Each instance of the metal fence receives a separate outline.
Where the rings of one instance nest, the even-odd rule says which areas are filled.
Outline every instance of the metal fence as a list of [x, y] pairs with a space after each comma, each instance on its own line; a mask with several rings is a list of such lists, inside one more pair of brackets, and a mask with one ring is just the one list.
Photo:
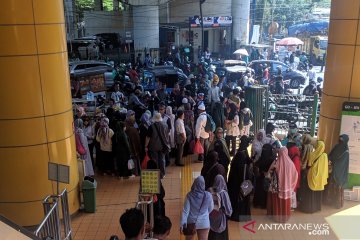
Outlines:
[[276, 133], [280, 135], [287, 135], [290, 123], [295, 123], [301, 134], [310, 133], [312, 136], [317, 135], [318, 124], [319, 108], [320, 101], [318, 95], [312, 96], [306, 96], [299, 94], [273, 94], [268, 91], [263, 92], [266, 96], [264, 106], [265, 104], [264, 113], [265, 125], [269, 122], [273, 123], [277, 126]]
[[[44, 214], [45, 216], [43, 220], [39, 225], [35, 232], [34, 232], [36, 236], [41, 237], [42, 239], [65, 240], [71, 240], [72, 238], [71, 221], [68, 204], [68, 199], [67, 190], [66, 189], [58, 196], [56, 195], [48, 196], [44, 199], [43, 204]], [[61, 206], [63, 221], [63, 232], [61, 228], [60, 214], [60, 208]]]

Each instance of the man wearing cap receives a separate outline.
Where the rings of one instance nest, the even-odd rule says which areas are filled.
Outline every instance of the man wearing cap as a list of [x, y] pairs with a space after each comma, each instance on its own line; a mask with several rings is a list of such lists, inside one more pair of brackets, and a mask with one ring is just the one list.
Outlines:
[[[205, 110], [205, 106], [206, 105], [202, 104], [198, 106], [198, 109], [199, 115], [197, 119], [195, 129], [195, 133], [196, 141], [199, 139], [204, 149], [204, 152], [207, 152], [207, 148], [209, 136], [209, 132], [208, 134], [205, 130], [205, 128], [207, 120], [207, 115]], [[198, 159], [198, 161], [203, 161], [204, 159], [204, 154], [199, 154]]]

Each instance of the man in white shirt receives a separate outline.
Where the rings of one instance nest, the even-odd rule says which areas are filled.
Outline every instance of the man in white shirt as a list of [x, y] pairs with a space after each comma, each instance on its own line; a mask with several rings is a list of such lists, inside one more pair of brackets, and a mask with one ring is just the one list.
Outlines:
[[118, 83], [117, 82], [114, 86], [114, 92], [111, 93], [111, 99], [114, 100], [115, 106], [121, 107], [121, 103], [122, 103], [124, 99], [124, 95], [120, 90], [120, 84]]
[[178, 166], [184, 166], [183, 157], [182, 159], [183, 154], [183, 150], [186, 139], [186, 133], [184, 123], [184, 111], [182, 110], [178, 110], [177, 113], [177, 119], [175, 123], [175, 133], [176, 131], [175, 139], [177, 148], [177, 152], [175, 160], [175, 164]]
[[[201, 144], [203, 147], [205, 153], [207, 150], [208, 141], [209, 137], [209, 133], [205, 131], [205, 128], [207, 120], [207, 115], [205, 111], [205, 106], [202, 104], [198, 106], [198, 109], [199, 115], [197, 119], [195, 129], [195, 133], [196, 141], [200, 140]], [[198, 159], [198, 161], [203, 161], [204, 159], [204, 154], [199, 154]]]
[[309, 79], [309, 83], [311, 81], [315, 81], [316, 75], [316, 73], [314, 69], [312, 64], [309, 65], [309, 70], [307, 74]]

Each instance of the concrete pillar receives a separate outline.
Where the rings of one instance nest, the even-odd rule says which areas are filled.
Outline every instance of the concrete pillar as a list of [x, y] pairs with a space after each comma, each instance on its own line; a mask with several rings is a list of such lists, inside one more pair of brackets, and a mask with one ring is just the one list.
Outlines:
[[322, 101], [321, 107], [319, 129], [319, 138], [325, 141], [327, 150], [331, 149], [333, 145], [337, 142], [340, 131], [341, 110], [343, 102], [348, 101], [353, 101], [358, 102], [360, 98], [360, 19], [359, 15], [360, 9], [360, 0], [350, 0], [346, 1], [338, 0], [333, 0], [331, 6], [331, 11], [329, 33], [329, 41], [327, 52], [327, 58]]
[[60, 189], [68, 188], [69, 194], [69, 205], [71, 214], [79, 209], [78, 188], [78, 171], [76, 157], [75, 143], [72, 124], [73, 120], [65, 28], [63, 0], [11, 0], [13, 1], [2, 1], [0, 11], [0, 77], [1, 81], [0, 96], [0, 213], [18, 224], [27, 226], [39, 224], [43, 217], [42, 201], [47, 195], [56, 194], [56, 184], [48, 180], [48, 163], [52, 162], [70, 166], [70, 184], [60, 184]]
[[144, 50], [144, 48], [159, 48], [159, 5], [153, 5], [151, 6], [133, 6], [133, 18], [134, 40], [134, 46], [135, 50]]
[[232, 0], [232, 8], [233, 26], [232, 30], [233, 42], [235, 42], [235, 44], [234, 48], [238, 48], [243, 44], [248, 44], [249, 34], [250, 4], [250, 0]]

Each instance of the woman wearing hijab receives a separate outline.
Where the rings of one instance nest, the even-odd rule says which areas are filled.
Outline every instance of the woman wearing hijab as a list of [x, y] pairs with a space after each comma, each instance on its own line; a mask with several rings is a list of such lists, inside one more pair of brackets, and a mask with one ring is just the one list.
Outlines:
[[[250, 174], [249, 169], [251, 161], [247, 149], [249, 145], [249, 141], [246, 136], [242, 136], [240, 145], [239, 149], [237, 153], [232, 160], [231, 165], [228, 182], [228, 190], [231, 204], [233, 208], [233, 212], [230, 218], [232, 220], [238, 222], [251, 220], [251, 213], [250, 194], [244, 197], [241, 195], [240, 190], [241, 183], [245, 180], [250, 180]], [[243, 175], [245, 171], [245, 176]]]
[[239, 117], [235, 103], [230, 103], [228, 109], [228, 115], [226, 120], [225, 120], [227, 132], [226, 139], [227, 146], [230, 151], [230, 143], [231, 145], [231, 155], [234, 156], [236, 152], [236, 140], [239, 135], [240, 135], [239, 122]]
[[269, 174], [271, 177], [271, 181], [269, 190], [268, 194], [267, 207], [267, 214], [272, 216], [276, 222], [286, 222], [289, 220], [291, 213], [291, 197], [296, 186], [298, 178], [298, 174], [294, 164], [288, 155], [288, 149], [285, 147], [281, 147], [279, 150], [277, 159], [271, 166], [269, 170]]
[[214, 151], [214, 146], [216, 142], [220, 142], [223, 147], [225, 153], [228, 159], [230, 159], [230, 153], [227, 146], [226, 142], [224, 138], [224, 132], [222, 128], [218, 127], [215, 132], [215, 135], [214, 139], [210, 144], [208, 148], [208, 152]]
[[227, 175], [223, 166], [224, 165], [219, 164], [218, 159], [219, 161], [218, 153], [215, 151], [211, 151], [207, 156], [203, 167], [201, 171], [201, 176], [203, 176], [205, 180], [205, 188], [207, 189], [214, 185], [214, 181], [216, 176], [220, 174], [221, 175], [227, 180], [226, 175]]
[[255, 164], [255, 168], [257, 169], [256, 174], [256, 181], [253, 202], [254, 207], [262, 208], [266, 208], [267, 204], [267, 196], [268, 186], [266, 183], [265, 179], [265, 175], [268, 171], [273, 162], [276, 158], [276, 151], [274, 147], [270, 144], [264, 144], [264, 145], [262, 149], [261, 157], [259, 159]]
[[332, 171], [329, 178], [329, 185], [327, 189], [327, 196], [324, 203], [331, 203], [336, 208], [342, 208], [344, 203], [344, 188], [348, 182], [349, 164], [349, 150], [348, 146], [349, 136], [344, 134], [339, 137], [339, 142], [331, 151], [328, 157], [330, 162], [330, 166], [332, 166]]
[[213, 210], [210, 214], [210, 225], [209, 240], [229, 240], [227, 218], [231, 216], [232, 212], [232, 208], [227, 189], [226, 183], [222, 175], [216, 175], [214, 185], [209, 189], [211, 193], [219, 197], [220, 201], [220, 210]]
[[297, 183], [292, 196], [291, 201], [291, 206], [293, 209], [297, 207], [297, 197], [296, 199], [297, 188], [298, 190], [300, 186], [301, 174], [301, 160], [300, 151], [295, 142], [290, 141], [287, 143], [288, 153], [288, 154], [294, 165], [298, 174], [298, 178]]
[[187, 138], [185, 143], [183, 152], [183, 156], [187, 156], [188, 153], [192, 151], [192, 149], [190, 149], [190, 143], [193, 139], [194, 141], [194, 132], [195, 134], [194, 127], [194, 122], [195, 116], [194, 118], [194, 113], [191, 109], [191, 105], [189, 103], [185, 103], [187, 104], [184, 104], [184, 122], [186, 134]]
[[270, 140], [266, 137], [266, 133], [264, 129], [260, 129], [256, 135], [256, 137], [252, 143], [251, 150], [251, 158], [253, 159], [254, 163], [258, 161], [261, 155], [263, 146], [264, 144], [269, 143]]
[[114, 145], [115, 157], [117, 165], [118, 176], [119, 178], [123, 177], [125, 178], [130, 176], [132, 172], [128, 170], [128, 166], [127, 165], [128, 161], [130, 158], [130, 148], [128, 138], [125, 132], [125, 124], [122, 122], [118, 121], [116, 125], [116, 131], [114, 141]]
[[[183, 233], [183, 227], [190, 223], [195, 223], [195, 227], [197, 232], [197, 236], [198, 240], [207, 240], [209, 232], [210, 227], [209, 214], [213, 209], [214, 205], [211, 193], [205, 191], [205, 181], [203, 177], [199, 175], [195, 180], [191, 188], [191, 190], [187, 195], [185, 200], [182, 214], [180, 222], [180, 232]], [[186, 236], [186, 240], [190, 240], [194, 239], [194, 235], [190, 236]]]
[[308, 154], [307, 166], [307, 170], [303, 173], [306, 174], [307, 184], [302, 185], [303, 189], [301, 201], [299, 208], [302, 212], [309, 213], [313, 213], [321, 210], [322, 194], [324, 187], [327, 183], [328, 173], [328, 161], [327, 154], [323, 152], [325, 149], [325, 145], [323, 141], [317, 141], [317, 143], [314, 151]]
[[172, 111], [172, 107], [171, 106], [167, 106], [164, 118], [164, 122], [166, 122], [168, 118], [169, 120], [170, 118], [170, 122], [171, 128], [169, 132], [170, 140], [170, 145], [171, 149], [174, 149], [175, 147], [175, 116]]
[[113, 164], [112, 143], [112, 138], [114, 134], [113, 130], [109, 128], [109, 119], [107, 118], [103, 118], [100, 123], [100, 127], [97, 133], [96, 139], [100, 144], [101, 155], [100, 164], [100, 169], [103, 173], [105, 175], [106, 173], [110, 173], [113, 169]]
[[125, 120], [126, 132], [129, 140], [130, 150], [131, 156], [134, 161], [135, 165], [135, 169], [134, 171], [135, 175], [139, 175], [140, 173], [140, 165], [141, 147], [142, 147], [139, 132], [134, 126], [135, 124], [135, 119], [133, 118], [128, 118]]
[[83, 130], [88, 142], [88, 146], [90, 154], [92, 164], [93, 168], [95, 167], [95, 163], [93, 157], [94, 141], [95, 137], [95, 133], [94, 126], [91, 121], [89, 116], [82, 117], [84, 128]]
[[85, 170], [84, 175], [87, 176], [94, 176], [94, 172], [91, 160], [90, 152], [88, 146], [88, 142], [86, 137], [83, 131], [83, 122], [81, 118], [79, 118], [75, 120], [74, 124], [76, 137], [80, 140], [80, 144], [82, 145], [86, 152], [84, 155], [80, 155], [80, 158], [85, 161]]
[[[140, 120], [141, 122], [139, 127], [139, 131], [141, 146], [145, 146], [145, 141], [147, 134], [148, 129], [151, 125], [152, 124], [150, 118], [151, 118], [151, 114], [148, 113], [150, 112], [147, 112], [143, 113]], [[145, 149], [143, 148], [141, 148], [140, 160], [143, 161], [143, 160], [145, 156]]]
[[253, 115], [250, 109], [249, 109], [244, 101], [243, 100], [240, 104], [240, 119], [242, 127], [241, 131], [241, 135], [244, 135], [249, 136], [250, 132], [250, 129], [253, 124], [252, 122], [253, 116]]

